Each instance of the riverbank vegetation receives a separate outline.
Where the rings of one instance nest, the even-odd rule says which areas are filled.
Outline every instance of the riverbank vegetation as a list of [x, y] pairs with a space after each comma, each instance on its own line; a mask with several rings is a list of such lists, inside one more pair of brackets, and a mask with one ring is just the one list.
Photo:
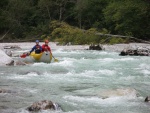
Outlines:
[[[149, 40], [150, 34], [150, 24], [149, 20], [150, 16], [150, 4], [149, 0], [2, 0], [0, 3], [0, 42], [11, 41], [9, 42], [18, 41], [33, 41], [36, 39], [43, 41], [46, 37], [52, 41], [57, 41], [63, 44], [70, 42], [73, 44], [79, 44], [102, 43], [108, 43], [112, 44], [117, 43], [127, 43], [130, 41], [129, 37], [135, 37], [138, 39]], [[96, 35], [96, 33], [109, 34], [118, 35], [122, 35], [127, 36], [126, 38], [118, 37], [108, 38], [110, 37]]]

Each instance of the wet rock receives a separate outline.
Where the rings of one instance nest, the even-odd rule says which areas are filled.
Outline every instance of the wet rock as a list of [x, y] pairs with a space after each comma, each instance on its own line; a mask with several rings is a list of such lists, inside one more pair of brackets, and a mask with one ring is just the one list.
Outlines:
[[150, 102], [150, 96], [148, 96], [145, 98], [145, 102]]
[[10, 61], [12, 62], [5, 64], [8, 66], [14, 66], [14, 60]]
[[12, 57], [12, 50], [4, 50], [4, 51], [8, 56]]
[[8, 46], [4, 46], [4, 49], [21, 49], [19, 46], [15, 45], [12, 45]]
[[26, 63], [22, 61], [17, 60], [15, 61], [10, 57], [7, 55], [6, 54], [4, 51], [0, 50], [0, 65], [14, 66], [15, 65], [26, 65]]
[[47, 109], [54, 110], [61, 110], [59, 108], [61, 107], [57, 104], [52, 102], [53, 101], [45, 100], [41, 100], [43, 101], [35, 102], [33, 104], [27, 108], [28, 111], [32, 111], [36, 112], [42, 110], [49, 110]]
[[124, 56], [128, 55], [133, 56], [150, 56], [150, 49], [146, 48], [138, 48], [136, 49], [126, 49], [122, 50], [120, 54], [118, 55]]
[[11, 93], [13, 91], [5, 89], [0, 89], [0, 93]]
[[93, 44], [89, 46], [89, 50], [102, 50], [102, 47], [99, 45], [93, 45]]
[[15, 61], [14, 65], [18, 65], [16, 66], [21, 65], [23, 65], [21, 66], [26, 65], [26, 63], [18, 60], [16, 61]]
[[126, 96], [137, 97], [137, 91], [135, 89], [129, 88], [123, 88], [125, 89], [120, 89], [110, 90], [106, 90], [102, 91], [97, 95], [104, 99], [107, 98], [111, 97], [115, 97]]
[[8, 109], [8, 107], [6, 106], [0, 106], [0, 109]]
[[0, 49], [0, 65], [4, 65], [8, 64], [8, 65], [13, 63], [15, 61], [7, 55], [6, 54], [5, 52]]
[[16, 60], [18, 61], [13, 61], [15, 60], [12, 61], [9, 63], [5, 65], [10, 66], [22, 66], [26, 65], [26, 63], [22, 61]]

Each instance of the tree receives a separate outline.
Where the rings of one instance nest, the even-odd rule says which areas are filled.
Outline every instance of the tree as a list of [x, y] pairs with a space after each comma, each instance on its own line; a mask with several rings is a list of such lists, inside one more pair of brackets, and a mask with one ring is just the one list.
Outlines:
[[7, 9], [3, 12], [5, 12], [3, 16], [5, 17], [5, 21], [7, 21], [6, 25], [8, 26], [7, 29], [11, 31], [15, 37], [21, 37], [19, 38], [23, 37], [24, 33], [23, 35], [23, 31], [25, 30], [25, 25], [27, 25], [26, 21], [27, 23], [26, 17], [28, 17], [29, 12], [30, 8], [30, 4], [28, 0], [9, 0], [8, 2]]
[[[51, 13], [53, 9], [52, 8], [53, 7], [53, 1], [52, 0], [39, 0], [38, 5], [40, 7], [40, 9], [44, 15], [45, 14], [45, 16], [46, 18], [49, 17], [49, 20], [51, 20], [53, 18], [51, 17]], [[45, 12], [47, 13], [45, 14]], [[47, 15], [47, 16], [46, 16]]]
[[84, 14], [83, 15], [85, 8], [86, 10], [86, 7], [88, 0], [77, 0], [76, 5], [77, 18], [79, 27], [82, 28], [82, 21], [84, 21], [82, 18], [82, 17]]
[[6, 17], [6, 13], [8, 2], [8, 0], [4, 0], [0, 2], [0, 33], [2, 33], [6, 30], [8, 29], [7, 21], [5, 15]]
[[149, 11], [150, 4], [147, 4], [145, 1], [141, 0], [120, 0], [122, 1], [116, 0], [117, 1], [113, 0], [115, 1], [111, 3], [106, 7], [105, 11], [104, 9], [105, 20], [107, 24], [108, 29], [112, 31], [112, 33], [117, 34], [128, 35], [132, 35], [132, 36], [145, 38], [149, 36], [150, 36], [149, 26], [150, 26], [149, 20], [150, 16]]

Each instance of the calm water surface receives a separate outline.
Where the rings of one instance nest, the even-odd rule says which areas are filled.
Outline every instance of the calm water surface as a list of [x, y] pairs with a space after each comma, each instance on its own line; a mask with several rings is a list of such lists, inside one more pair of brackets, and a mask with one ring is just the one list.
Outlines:
[[[98, 51], [76, 50], [66, 50], [60, 49], [53, 51], [53, 55], [59, 60], [58, 64], [53, 62], [49, 64], [43, 63], [36, 63], [25, 66], [5, 67], [0, 67], [0, 88], [6, 89], [13, 90], [13, 92], [9, 94], [5, 93], [0, 95], [0, 113], [29, 113], [24, 109], [34, 102], [46, 99], [60, 104], [63, 110], [64, 111], [42, 111], [39, 113], [150, 113], [150, 105], [143, 102], [146, 96], [150, 94], [150, 57], [132, 56], [119, 56], [117, 52]], [[120, 91], [117, 89], [123, 89], [126, 91], [124, 95], [120, 95]], [[108, 92], [103, 95], [102, 95], [103, 92]], [[128, 93], [128, 89], [132, 89]]]

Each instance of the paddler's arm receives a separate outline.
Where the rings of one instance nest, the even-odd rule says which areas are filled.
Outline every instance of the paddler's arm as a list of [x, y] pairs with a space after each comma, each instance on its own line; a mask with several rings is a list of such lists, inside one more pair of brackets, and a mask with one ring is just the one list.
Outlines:
[[48, 45], [48, 50], [52, 55], [51, 49]]
[[36, 48], [36, 46], [34, 46], [31, 50], [29, 54], [31, 54], [31, 52], [33, 52]]

